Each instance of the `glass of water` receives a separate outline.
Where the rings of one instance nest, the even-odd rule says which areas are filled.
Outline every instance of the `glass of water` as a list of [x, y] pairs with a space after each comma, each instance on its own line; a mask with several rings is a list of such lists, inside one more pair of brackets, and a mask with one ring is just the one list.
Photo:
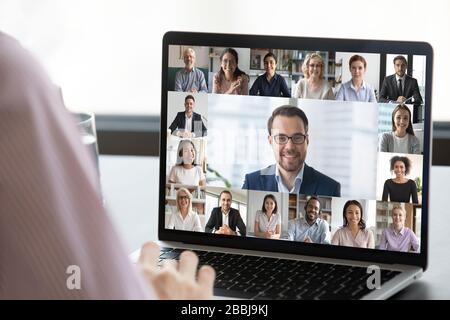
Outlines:
[[78, 112], [73, 114], [80, 133], [81, 139], [83, 143], [87, 148], [89, 153], [93, 160], [96, 168], [97, 174], [96, 180], [99, 194], [101, 198], [104, 206], [105, 204], [105, 200], [103, 194], [101, 181], [101, 177], [99, 163], [99, 155], [97, 139], [95, 120], [95, 115], [91, 112]]
[[99, 167], [98, 148], [96, 131], [95, 122], [95, 117], [94, 113], [88, 112], [79, 112], [74, 114], [81, 137], [83, 143], [88, 149], [90, 154], [93, 159], [97, 170], [99, 174], [100, 172]]

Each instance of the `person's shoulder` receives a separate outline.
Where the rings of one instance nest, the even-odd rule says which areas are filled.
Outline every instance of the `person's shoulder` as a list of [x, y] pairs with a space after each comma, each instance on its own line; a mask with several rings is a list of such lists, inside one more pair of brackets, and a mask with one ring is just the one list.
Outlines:
[[199, 216], [198, 213], [192, 210], [190, 211], [189, 212], [189, 216], [194, 217], [194, 218]]
[[393, 140], [393, 132], [383, 132], [381, 135], [382, 140]]
[[[274, 76], [275, 80], [279, 81], [284, 80], [284, 78], [281, 74], [277, 73], [275, 73]], [[265, 76], [265, 73], [262, 75]]]
[[265, 75], [265, 73], [264, 73], [260, 75], [256, 78], [255, 82], [260, 82], [264, 79]]
[[230, 208], [230, 213], [233, 214], [240, 214], [239, 210], [235, 208]]
[[220, 213], [220, 207], [215, 207], [211, 210], [211, 214], [215, 214]]
[[409, 140], [410, 138], [413, 142], [418, 143], [420, 142], [419, 138], [417, 136], [410, 134], [409, 135]]
[[275, 165], [270, 165], [270, 166], [260, 169], [250, 173], [246, 174], [247, 177], [254, 178], [258, 177], [262, 175], [275, 175]]
[[327, 80], [323, 79], [322, 89], [323, 87], [326, 91], [327, 90], [332, 88], [331, 85]]
[[249, 179], [256, 178], [260, 176], [261, 174], [260, 170], [256, 170], [258, 171], [251, 172], [246, 174], [246, 178]]
[[319, 222], [319, 224], [327, 228], [329, 227], [329, 226], [328, 222], [324, 219], [320, 218], [318, 218]]
[[178, 77], [185, 73], [185, 69], [183, 68], [182, 68], [176, 72], [176, 77]]
[[351, 86], [351, 80], [348, 81], [343, 83], [340, 89], [345, 89], [343, 88], [349, 89]]
[[371, 83], [367, 82], [368, 81], [363, 80], [364, 85], [366, 89], [371, 90], [373, 90], [374, 89]]

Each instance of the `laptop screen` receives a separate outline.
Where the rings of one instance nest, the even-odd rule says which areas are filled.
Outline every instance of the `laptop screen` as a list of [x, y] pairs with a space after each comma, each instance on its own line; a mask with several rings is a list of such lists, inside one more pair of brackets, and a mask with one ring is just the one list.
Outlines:
[[302, 252], [302, 248], [314, 254], [334, 248], [357, 248], [383, 255], [420, 255], [426, 245], [426, 199], [428, 182], [430, 102], [429, 82], [431, 78], [429, 47], [424, 44], [407, 45], [346, 40], [308, 39], [219, 35], [184, 34], [170, 33], [165, 40], [163, 51], [162, 132], [161, 167], [164, 211], [162, 222], [162, 234], [176, 234], [178, 239], [199, 239], [197, 243], [212, 244], [219, 238], [222, 245], [246, 248], [253, 242], [255, 249], [282, 247]]

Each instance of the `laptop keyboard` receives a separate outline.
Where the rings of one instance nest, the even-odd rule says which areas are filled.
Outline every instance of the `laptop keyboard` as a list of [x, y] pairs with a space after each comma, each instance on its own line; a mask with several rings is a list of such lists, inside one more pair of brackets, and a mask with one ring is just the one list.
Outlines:
[[[214, 286], [214, 295], [248, 299], [305, 299], [309, 300], [346, 299], [359, 299], [371, 292], [366, 283], [367, 278], [372, 274], [367, 274], [367, 269], [363, 267], [348, 266], [286, 259], [282, 259], [215, 252], [192, 250], [199, 256], [199, 265], [211, 265], [216, 271], [216, 280]], [[178, 259], [183, 249], [161, 248], [160, 263], [166, 259]], [[381, 284], [385, 283], [401, 272], [391, 270], [381, 270]]]

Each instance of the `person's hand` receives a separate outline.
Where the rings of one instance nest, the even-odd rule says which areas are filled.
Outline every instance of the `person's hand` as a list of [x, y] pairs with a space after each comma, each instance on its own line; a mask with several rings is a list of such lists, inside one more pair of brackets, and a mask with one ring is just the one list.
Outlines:
[[397, 98], [397, 102], [401, 103], [406, 100], [406, 97], [402, 96], [400, 96]]
[[173, 260], [169, 260], [159, 269], [157, 265], [159, 257], [159, 246], [153, 242], [147, 242], [142, 248], [138, 263], [139, 268], [143, 273], [150, 287], [152, 288], [159, 299], [183, 300], [212, 299], [213, 295], [213, 286], [215, 278], [215, 270], [210, 266], [202, 266], [199, 270], [196, 278], [198, 258], [192, 251], [184, 251], [180, 256], [179, 262]]
[[190, 92], [193, 93], [198, 93], [198, 91], [196, 87], [192, 87], [194, 88], [191, 88]]
[[265, 238], [270, 238], [268, 239], [272, 238], [273, 234], [273, 231], [267, 230], [264, 235], [265, 235]]
[[237, 79], [232, 85], [234, 88], [235, 89], [239, 88], [241, 85], [242, 81], [242, 77], [238, 77]]
[[308, 236], [306, 236], [304, 240], [304, 242], [309, 243], [313, 243], [312, 239]]
[[236, 81], [232, 82], [229, 89], [227, 93], [230, 94], [231, 94], [237, 89], [241, 86], [242, 77], [238, 77]]
[[217, 234], [234, 235], [236, 234], [228, 225], [224, 224], [224, 225], [220, 227], [218, 231], [216, 232]]
[[192, 137], [192, 133], [187, 131], [183, 131], [182, 134], [182, 138], [190, 138]]

